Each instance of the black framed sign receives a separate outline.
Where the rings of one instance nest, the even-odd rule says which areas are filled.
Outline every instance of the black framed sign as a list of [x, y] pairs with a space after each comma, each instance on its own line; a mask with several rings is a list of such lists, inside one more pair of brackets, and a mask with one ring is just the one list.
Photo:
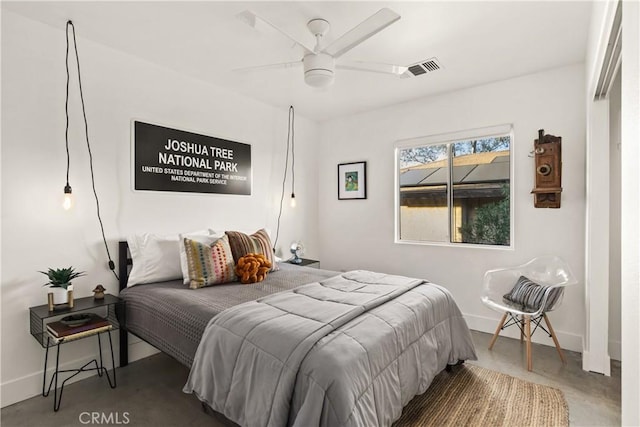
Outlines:
[[250, 195], [252, 183], [251, 154], [251, 145], [142, 122], [133, 121], [134, 190], [168, 191], [173, 192], [232, 194], [239, 195]]

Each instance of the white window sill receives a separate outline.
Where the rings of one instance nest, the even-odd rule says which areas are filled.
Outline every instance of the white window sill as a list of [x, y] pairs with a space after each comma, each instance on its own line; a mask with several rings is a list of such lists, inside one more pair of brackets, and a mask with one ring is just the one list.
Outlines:
[[445, 247], [461, 248], [472, 249], [495, 250], [510, 251], [514, 251], [515, 249], [514, 245], [512, 244], [508, 246], [500, 245], [474, 244], [466, 243], [433, 242], [429, 241], [423, 241], [403, 240], [395, 239], [394, 243], [404, 245], [432, 246]]

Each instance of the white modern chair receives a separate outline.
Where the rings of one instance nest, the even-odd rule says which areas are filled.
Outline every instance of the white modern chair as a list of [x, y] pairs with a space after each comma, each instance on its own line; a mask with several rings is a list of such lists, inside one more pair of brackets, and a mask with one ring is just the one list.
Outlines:
[[[485, 273], [483, 283], [482, 302], [491, 309], [504, 313], [489, 346], [491, 350], [500, 332], [507, 327], [515, 325], [519, 327], [521, 341], [526, 337], [527, 369], [532, 371], [531, 342], [531, 336], [539, 328], [547, 332], [554, 342], [561, 360], [565, 363], [565, 357], [546, 313], [560, 306], [564, 293], [564, 287], [578, 283], [567, 263], [562, 259], [556, 256], [542, 256], [534, 259], [525, 264], [514, 267], [491, 270]], [[522, 300], [515, 302], [504, 297], [512, 298], [511, 291], [522, 276], [537, 284], [548, 288], [540, 288], [518, 293], [521, 298], [528, 299], [524, 304]], [[543, 318], [546, 323], [548, 330], [541, 324]], [[533, 297], [532, 292], [537, 292], [537, 298]], [[531, 322], [536, 326], [531, 331]]]

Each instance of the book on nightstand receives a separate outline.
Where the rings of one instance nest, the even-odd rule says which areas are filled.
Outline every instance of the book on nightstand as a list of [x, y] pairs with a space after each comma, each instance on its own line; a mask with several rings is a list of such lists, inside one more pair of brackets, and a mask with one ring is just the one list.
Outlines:
[[108, 330], [112, 329], [112, 325], [109, 320], [88, 312], [86, 322], [79, 324], [73, 322], [65, 321], [65, 319], [47, 324], [47, 330], [55, 342], [67, 341], [76, 339]]

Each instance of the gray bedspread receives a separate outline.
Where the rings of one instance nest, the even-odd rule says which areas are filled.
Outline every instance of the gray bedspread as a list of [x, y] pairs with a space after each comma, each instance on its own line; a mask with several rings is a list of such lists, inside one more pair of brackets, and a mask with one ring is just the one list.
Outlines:
[[209, 323], [200, 344], [184, 391], [195, 394], [215, 410], [242, 426], [388, 426], [401, 415], [402, 409], [414, 395], [424, 392], [435, 376], [449, 363], [476, 358], [469, 330], [450, 294], [444, 288], [416, 279], [362, 271], [354, 271], [228, 309]]
[[264, 281], [256, 284], [244, 285], [238, 282], [196, 289], [190, 289], [179, 280], [150, 284], [136, 285], [121, 291], [120, 295], [126, 302], [126, 329], [165, 353], [173, 357], [186, 366], [191, 367], [196, 350], [206, 326], [213, 317], [230, 307], [326, 278], [336, 276], [336, 272], [292, 265], [280, 262], [280, 270], [269, 273]]

